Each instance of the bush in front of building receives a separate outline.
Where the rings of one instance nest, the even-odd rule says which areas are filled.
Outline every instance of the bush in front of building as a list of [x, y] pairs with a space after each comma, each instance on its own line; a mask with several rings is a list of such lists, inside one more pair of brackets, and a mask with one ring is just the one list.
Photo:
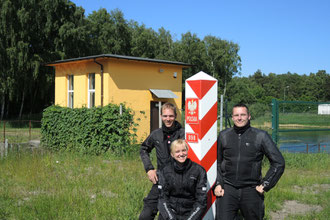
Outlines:
[[121, 110], [119, 105], [111, 104], [103, 107], [83, 108], [75, 108], [73, 109], [54, 105], [45, 109], [43, 113], [41, 128], [41, 143], [47, 148], [58, 151], [70, 151], [93, 155], [99, 155], [107, 152], [116, 154], [117, 155], [130, 151], [136, 140], [136, 125], [133, 120], [133, 112], [123, 104]]

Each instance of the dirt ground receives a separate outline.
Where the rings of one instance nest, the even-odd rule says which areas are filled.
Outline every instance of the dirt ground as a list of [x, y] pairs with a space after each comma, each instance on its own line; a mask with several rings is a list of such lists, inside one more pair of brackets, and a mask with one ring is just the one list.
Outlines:
[[[304, 204], [299, 202], [299, 201], [292, 200], [290, 201], [285, 201], [281, 210], [275, 212], [271, 212], [270, 216], [272, 220], [280, 220], [284, 219], [289, 215], [302, 215], [311, 212], [318, 212], [322, 210], [322, 207], [317, 205]], [[330, 184], [315, 184], [310, 187], [306, 188], [305, 188], [298, 186], [294, 186], [293, 190], [300, 193], [310, 193], [317, 194], [323, 192], [321, 191], [326, 191], [330, 189]]]

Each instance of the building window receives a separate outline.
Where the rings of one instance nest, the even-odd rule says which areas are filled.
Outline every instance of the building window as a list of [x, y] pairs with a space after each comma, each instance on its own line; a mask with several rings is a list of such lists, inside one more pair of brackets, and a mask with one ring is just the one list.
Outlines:
[[88, 74], [88, 107], [90, 108], [95, 106], [95, 73], [92, 73]]
[[73, 108], [74, 104], [74, 76], [72, 75], [68, 75], [68, 106], [69, 108]]

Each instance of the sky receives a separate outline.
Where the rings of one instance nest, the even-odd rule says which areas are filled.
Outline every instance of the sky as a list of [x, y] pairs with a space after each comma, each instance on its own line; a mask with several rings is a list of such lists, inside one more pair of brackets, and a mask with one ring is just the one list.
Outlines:
[[330, 74], [330, 0], [206, 0], [202, 1], [190, 0], [72, 0], [76, 5], [84, 8], [86, 17], [94, 11], [104, 8], [110, 13], [111, 10], [118, 9], [122, 11], [126, 20], [133, 20], [157, 31], [161, 27], [170, 32], [174, 40], [180, 40], [182, 35], [189, 31], [195, 34], [202, 40], [205, 36], [210, 35], [238, 44], [240, 49], [238, 54], [241, 58], [241, 76], [253, 75], [258, 69], [267, 76], [269, 73], [284, 74], [288, 72], [308, 75], [323, 69]]

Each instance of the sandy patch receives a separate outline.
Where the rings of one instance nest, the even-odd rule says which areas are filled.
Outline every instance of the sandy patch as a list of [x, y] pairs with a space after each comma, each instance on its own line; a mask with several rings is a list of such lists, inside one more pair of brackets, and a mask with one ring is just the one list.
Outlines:
[[274, 212], [271, 212], [270, 215], [272, 220], [281, 220], [285, 219], [288, 215], [302, 215], [306, 213], [313, 212], [318, 212], [322, 210], [322, 207], [317, 205], [311, 205], [303, 204], [293, 200], [294, 201], [285, 201], [285, 203], [283, 205], [284, 208], [282, 210]]

